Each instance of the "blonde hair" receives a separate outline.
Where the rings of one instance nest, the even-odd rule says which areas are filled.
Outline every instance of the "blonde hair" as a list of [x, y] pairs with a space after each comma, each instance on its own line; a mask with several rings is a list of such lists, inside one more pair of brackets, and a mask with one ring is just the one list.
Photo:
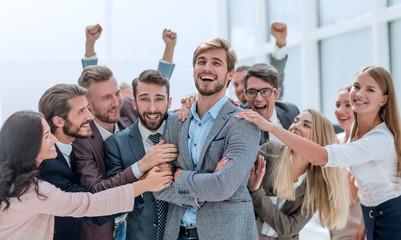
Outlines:
[[[306, 188], [301, 211], [304, 216], [309, 216], [318, 210], [319, 212], [319, 219], [322, 225], [329, 228], [343, 228], [347, 221], [349, 206], [349, 199], [348, 192], [343, 190], [346, 188], [341, 172], [340, 168], [315, 166], [309, 163], [306, 172], [306, 179], [305, 177]], [[274, 183], [273, 185], [275, 194], [281, 198], [289, 200], [295, 200], [295, 191], [292, 180], [290, 159], [292, 151], [289, 147], [285, 146], [282, 153], [274, 167]], [[335, 133], [331, 122], [325, 116], [314, 110], [306, 109], [312, 115], [311, 140], [323, 146], [335, 143]]]
[[[394, 136], [394, 143], [397, 154], [398, 160], [398, 176], [401, 176], [401, 124], [400, 117], [398, 109], [396, 95], [395, 90], [392, 78], [389, 72], [385, 69], [381, 67], [377, 66], [369, 66], [361, 69], [357, 72], [355, 76], [361, 73], [366, 73], [373, 78], [380, 88], [383, 94], [388, 96], [387, 103], [383, 106], [381, 108], [378, 113], [381, 120], [385, 122], [386, 125]], [[355, 139], [355, 137], [358, 127], [357, 115], [358, 114], [354, 113], [355, 120], [351, 135], [351, 140]]]

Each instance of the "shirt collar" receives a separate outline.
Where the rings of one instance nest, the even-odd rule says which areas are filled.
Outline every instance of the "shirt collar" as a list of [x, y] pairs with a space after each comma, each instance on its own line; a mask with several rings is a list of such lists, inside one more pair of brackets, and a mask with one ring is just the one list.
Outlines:
[[57, 143], [56, 141], [56, 144], [62, 154], [69, 156], [71, 155], [72, 150], [72, 146], [71, 142], [70, 144], [65, 144], [58, 141]]
[[165, 125], [165, 121], [163, 121], [163, 122], [159, 128], [158, 127], [157, 131], [153, 132], [146, 128], [142, 125], [140, 120], [139, 119], [138, 125], [139, 131], [141, 135], [143, 140], [146, 141], [148, 139], [149, 135], [156, 133], [160, 133], [162, 136], [164, 131]]
[[280, 122], [277, 115], [276, 109], [274, 106], [272, 115], [269, 120], [269, 121], [276, 125], [280, 125]]
[[119, 128], [117, 123], [115, 123], [114, 133], [111, 133], [96, 122], [96, 120], [93, 120], [101, 135], [103, 140], [104, 141], [111, 136], [116, 133], [119, 132]]
[[[206, 116], [209, 112], [210, 116], [214, 119], [216, 119], [218, 115], [224, 104], [228, 101], [228, 98], [225, 94], [215, 105], [206, 112], [204, 116]], [[197, 112], [197, 106], [196, 108], [197, 102], [199, 100], [196, 100], [192, 106], [190, 110], [191, 115], [199, 120], [201, 120], [200, 119]]]

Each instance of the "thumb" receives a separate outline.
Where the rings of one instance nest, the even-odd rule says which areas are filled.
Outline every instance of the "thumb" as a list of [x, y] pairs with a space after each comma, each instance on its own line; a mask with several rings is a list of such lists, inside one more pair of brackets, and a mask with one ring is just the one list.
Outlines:
[[162, 138], [157, 145], [161, 145], [164, 144], [164, 140]]

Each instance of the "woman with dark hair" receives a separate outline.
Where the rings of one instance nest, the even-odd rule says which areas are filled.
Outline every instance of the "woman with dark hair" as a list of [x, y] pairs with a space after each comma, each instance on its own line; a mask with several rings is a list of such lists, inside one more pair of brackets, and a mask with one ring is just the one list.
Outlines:
[[22, 111], [14, 114], [7, 119], [0, 132], [0, 239], [53, 239], [54, 216], [70, 216], [75, 217], [108, 215], [120, 212], [132, 211], [135, 197], [147, 191], [157, 191], [170, 185], [172, 178], [170, 171], [157, 172], [158, 168], [152, 169], [145, 179], [136, 182], [94, 194], [85, 192], [75, 193], [67, 193], [46, 182], [38, 179], [38, 167], [43, 160], [57, 157], [55, 143], [57, 139], [51, 134], [49, 126], [40, 113], [28, 111]]
[[[323, 147], [313, 142], [275, 126], [256, 113], [246, 109], [236, 116], [257, 124], [261, 129], [272, 133], [293, 150], [315, 165], [330, 167], [348, 166], [355, 177], [359, 188], [358, 195], [361, 203], [364, 222], [366, 229], [366, 236], [368, 240], [377, 239], [401, 239], [401, 124], [393, 81], [389, 72], [382, 67], [370, 66], [363, 68], [356, 73], [350, 94], [350, 99], [355, 119], [349, 142], [345, 144], [334, 144]], [[364, 235], [359, 235], [354, 239], [363, 239]]]

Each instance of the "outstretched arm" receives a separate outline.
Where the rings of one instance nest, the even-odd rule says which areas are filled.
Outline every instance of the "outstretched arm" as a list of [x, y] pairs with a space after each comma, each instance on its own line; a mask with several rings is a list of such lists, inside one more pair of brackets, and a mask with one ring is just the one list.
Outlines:
[[286, 48], [283, 47], [286, 45], [287, 29], [287, 27], [285, 23], [279, 22], [273, 22], [270, 26], [270, 34], [275, 38], [276, 42], [276, 47], [272, 54], [270, 56], [270, 63], [278, 70], [279, 74], [279, 86], [277, 86], [281, 89], [279, 99], [282, 99], [282, 97], [284, 93], [284, 70], [286, 63], [288, 55], [287, 54]]
[[298, 153], [304, 158], [314, 165], [326, 165], [328, 159], [328, 155], [327, 150], [318, 144], [311, 141], [303, 137], [296, 135], [291, 132], [271, 123], [256, 112], [250, 109], [247, 109], [242, 111], [235, 116], [238, 118], [243, 118], [250, 122], [255, 124], [264, 131], [270, 132], [281, 140], [285, 144], [289, 147], [294, 151]]

